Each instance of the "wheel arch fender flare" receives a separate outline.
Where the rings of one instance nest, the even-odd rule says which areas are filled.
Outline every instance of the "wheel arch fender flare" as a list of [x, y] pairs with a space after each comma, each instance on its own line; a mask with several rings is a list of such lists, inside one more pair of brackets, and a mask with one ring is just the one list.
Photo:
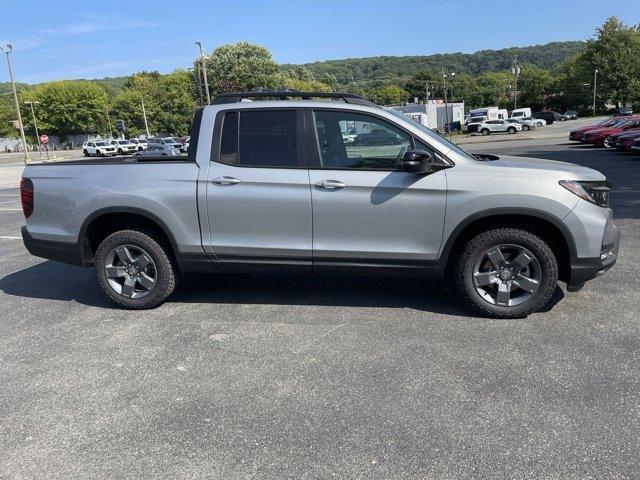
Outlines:
[[175, 238], [163, 220], [153, 213], [140, 208], [127, 206], [111, 206], [99, 209], [91, 213], [84, 221], [79, 231], [78, 239], [78, 243], [83, 261], [88, 264], [90, 263], [90, 253], [91, 247], [89, 244], [88, 230], [95, 220], [103, 216], [113, 214], [132, 214], [143, 217], [157, 225], [162, 231], [168, 240], [174, 256], [178, 257], [179, 252]]
[[517, 207], [519, 208], [493, 208], [477, 212], [469, 216], [456, 225], [445, 241], [439, 256], [438, 263], [444, 268], [448, 261], [449, 256], [454, 246], [464, 231], [475, 223], [481, 220], [486, 220], [490, 218], [499, 220], [501, 216], [520, 217], [524, 220], [527, 218], [534, 218], [540, 221], [547, 222], [557, 228], [562, 235], [566, 244], [568, 252], [571, 258], [577, 258], [577, 251], [574, 238], [568, 227], [563, 223], [561, 219], [547, 212], [538, 209]]

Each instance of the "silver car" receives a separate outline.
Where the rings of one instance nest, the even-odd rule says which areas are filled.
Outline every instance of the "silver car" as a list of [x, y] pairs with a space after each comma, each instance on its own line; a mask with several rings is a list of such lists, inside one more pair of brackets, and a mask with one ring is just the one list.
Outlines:
[[[195, 113], [188, 156], [117, 158], [27, 165], [22, 176], [21, 197], [27, 224], [22, 230], [24, 242], [31, 254], [96, 269], [99, 282], [106, 295], [123, 307], [139, 309], [158, 306], [172, 294], [180, 273], [269, 271], [378, 273], [438, 278], [451, 273], [463, 300], [479, 314], [503, 318], [523, 317], [547, 306], [560, 279], [572, 291], [607, 271], [617, 259], [620, 238], [608, 202], [611, 185], [601, 173], [575, 164], [509, 156], [472, 155], [405, 116], [351, 94], [257, 92], [221, 95]], [[304, 99], [243, 102], [244, 98], [288, 96]], [[433, 294], [425, 283], [424, 296]], [[355, 141], [344, 140], [347, 130]]]

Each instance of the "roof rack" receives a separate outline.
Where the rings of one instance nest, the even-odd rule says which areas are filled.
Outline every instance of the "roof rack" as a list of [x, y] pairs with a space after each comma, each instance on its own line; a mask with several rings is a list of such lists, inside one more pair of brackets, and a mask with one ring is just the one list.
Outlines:
[[257, 91], [220, 94], [213, 99], [212, 104], [223, 104], [236, 103], [240, 102], [244, 99], [253, 98], [277, 98], [283, 100], [299, 97], [305, 100], [310, 100], [313, 98], [330, 98], [341, 99], [346, 103], [370, 106], [378, 106], [377, 104], [358, 95], [347, 93], [311, 92], [292, 90], [255, 90]]

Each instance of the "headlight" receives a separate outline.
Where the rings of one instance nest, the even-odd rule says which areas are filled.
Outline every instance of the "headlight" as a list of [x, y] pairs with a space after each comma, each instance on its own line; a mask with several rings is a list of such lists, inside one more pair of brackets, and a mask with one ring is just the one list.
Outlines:
[[609, 195], [612, 185], [610, 181], [587, 181], [561, 180], [559, 184], [582, 199], [603, 207], [608, 207], [609, 203]]

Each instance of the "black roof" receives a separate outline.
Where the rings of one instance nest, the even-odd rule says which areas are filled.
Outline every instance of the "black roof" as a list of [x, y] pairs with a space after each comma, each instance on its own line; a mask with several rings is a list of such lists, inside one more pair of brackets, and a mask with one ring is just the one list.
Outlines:
[[294, 98], [300, 98], [304, 100], [310, 100], [314, 98], [326, 98], [341, 99], [346, 103], [373, 106], [378, 106], [373, 102], [365, 99], [361, 96], [349, 93], [310, 92], [306, 92], [294, 90], [259, 90], [259, 91], [219, 94], [213, 99], [212, 104], [227, 104], [240, 102], [244, 99], [258, 98], [263, 99], [277, 99], [284, 100]]

